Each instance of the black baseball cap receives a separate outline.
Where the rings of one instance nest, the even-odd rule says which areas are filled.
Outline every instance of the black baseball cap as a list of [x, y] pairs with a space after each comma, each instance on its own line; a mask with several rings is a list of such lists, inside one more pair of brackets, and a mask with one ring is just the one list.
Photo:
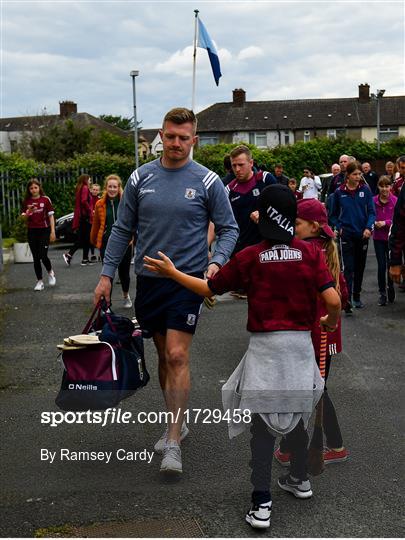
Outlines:
[[275, 184], [267, 187], [261, 192], [258, 202], [259, 212], [259, 221], [258, 225], [260, 233], [265, 239], [289, 243], [293, 239], [295, 232], [295, 222], [297, 214], [297, 205], [295, 196], [289, 187], [279, 184]]

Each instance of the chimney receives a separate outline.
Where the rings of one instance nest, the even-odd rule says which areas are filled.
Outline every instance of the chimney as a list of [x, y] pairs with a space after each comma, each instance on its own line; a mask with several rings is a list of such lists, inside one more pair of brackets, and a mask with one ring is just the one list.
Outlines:
[[358, 98], [360, 103], [367, 103], [370, 99], [370, 87], [368, 83], [364, 83], [366, 84], [361, 84], [358, 86], [359, 92], [359, 96]]
[[75, 102], [71, 101], [62, 101], [64, 102], [59, 102], [60, 110], [60, 116], [65, 118], [70, 116], [73, 114], [77, 113], [77, 105]]
[[237, 89], [233, 90], [233, 106], [238, 107], [243, 107], [246, 101], [246, 92], [242, 89]]

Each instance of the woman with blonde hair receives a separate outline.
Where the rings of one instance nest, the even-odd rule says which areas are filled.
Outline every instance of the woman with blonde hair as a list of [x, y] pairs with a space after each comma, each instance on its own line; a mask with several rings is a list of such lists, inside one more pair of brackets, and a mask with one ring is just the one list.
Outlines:
[[[97, 202], [94, 211], [93, 222], [90, 235], [91, 244], [99, 249], [102, 261], [104, 260], [104, 256], [108, 240], [111, 233], [112, 227], [117, 218], [119, 203], [123, 192], [121, 179], [117, 174], [112, 174], [106, 177], [102, 196]], [[118, 267], [118, 272], [123, 294], [125, 308], [132, 308], [132, 303], [129, 293], [130, 279], [130, 265], [132, 257], [132, 241], [128, 247], [122, 260]]]
[[387, 176], [390, 178], [391, 184], [393, 184], [397, 176], [397, 169], [396, 164], [391, 161], [389, 161], [385, 163], [385, 175], [383, 176]]

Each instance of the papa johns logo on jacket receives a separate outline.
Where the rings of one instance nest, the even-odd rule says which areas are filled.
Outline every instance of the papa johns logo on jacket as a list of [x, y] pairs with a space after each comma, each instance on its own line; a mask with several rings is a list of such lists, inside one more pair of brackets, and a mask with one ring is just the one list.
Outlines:
[[275, 262], [298, 261], [302, 261], [302, 254], [301, 250], [284, 245], [275, 245], [270, 249], [263, 251], [259, 254], [259, 259], [261, 263]]

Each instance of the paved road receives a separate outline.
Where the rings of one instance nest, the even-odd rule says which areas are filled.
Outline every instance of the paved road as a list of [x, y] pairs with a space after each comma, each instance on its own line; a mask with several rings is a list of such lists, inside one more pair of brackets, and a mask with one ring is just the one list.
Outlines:
[[[142, 462], [40, 462], [40, 448], [56, 450], [62, 448], [82, 451], [151, 450], [162, 429], [160, 425], [124, 426], [67, 425], [53, 428], [40, 423], [40, 411], [57, 410], [53, 401], [60, 382], [61, 371], [55, 346], [63, 337], [79, 331], [91, 309], [91, 296], [100, 266], [81, 268], [76, 259], [70, 269], [63, 265], [60, 246], [51, 250], [58, 281], [55, 288], [36, 294], [32, 289], [35, 281], [32, 266], [8, 264], [2, 277], [0, 392], [1, 428], [1, 511], [0, 530], [1, 536], [32, 536], [36, 529], [53, 526], [130, 521], [138, 525], [153, 520], [161, 520], [160, 536], [169, 520], [196, 520], [204, 536], [259, 537], [244, 521], [244, 513], [249, 505], [248, 434], [229, 441], [225, 425], [195, 424], [183, 445], [184, 473], [180, 483], [166, 485], [158, 478], [159, 460], [155, 455], [150, 464]], [[313, 479], [314, 498], [301, 502], [277, 488], [276, 479], [282, 468], [274, 464], [272, 528], [264, 536], [305, 537], [393, 537], [402, 535], [399, 515], [402, 507], [401, 426], [405, 324], [405, 293], [400, 293], [394, 306], [377, 307], [375, 256], [369, 252], [364, 298], [368, 306], [343, 322], [345, 352], [335, 359], [329, 388], [338, 410], [346, 445], [351, 450], [351, 460], [344, 464], [330, 465], [323, 475]], [[245, 330], [246, 302], [225, 298], [211, 311], [204, 310], [192, 351], [192, 397], [190, 405], [195, 408], [220, 408], [220, 387], [244, 352], [248, 338]], [[122, 404], [122, 409], [134, 412], [162, 410], [162, 400], [157, 381], [156, 356], [151, 345], [147, 344], [147, 360], [152, 379], [149, 386]], [[120, 312], [119, 289], [115, 286], [115, 310]]]

